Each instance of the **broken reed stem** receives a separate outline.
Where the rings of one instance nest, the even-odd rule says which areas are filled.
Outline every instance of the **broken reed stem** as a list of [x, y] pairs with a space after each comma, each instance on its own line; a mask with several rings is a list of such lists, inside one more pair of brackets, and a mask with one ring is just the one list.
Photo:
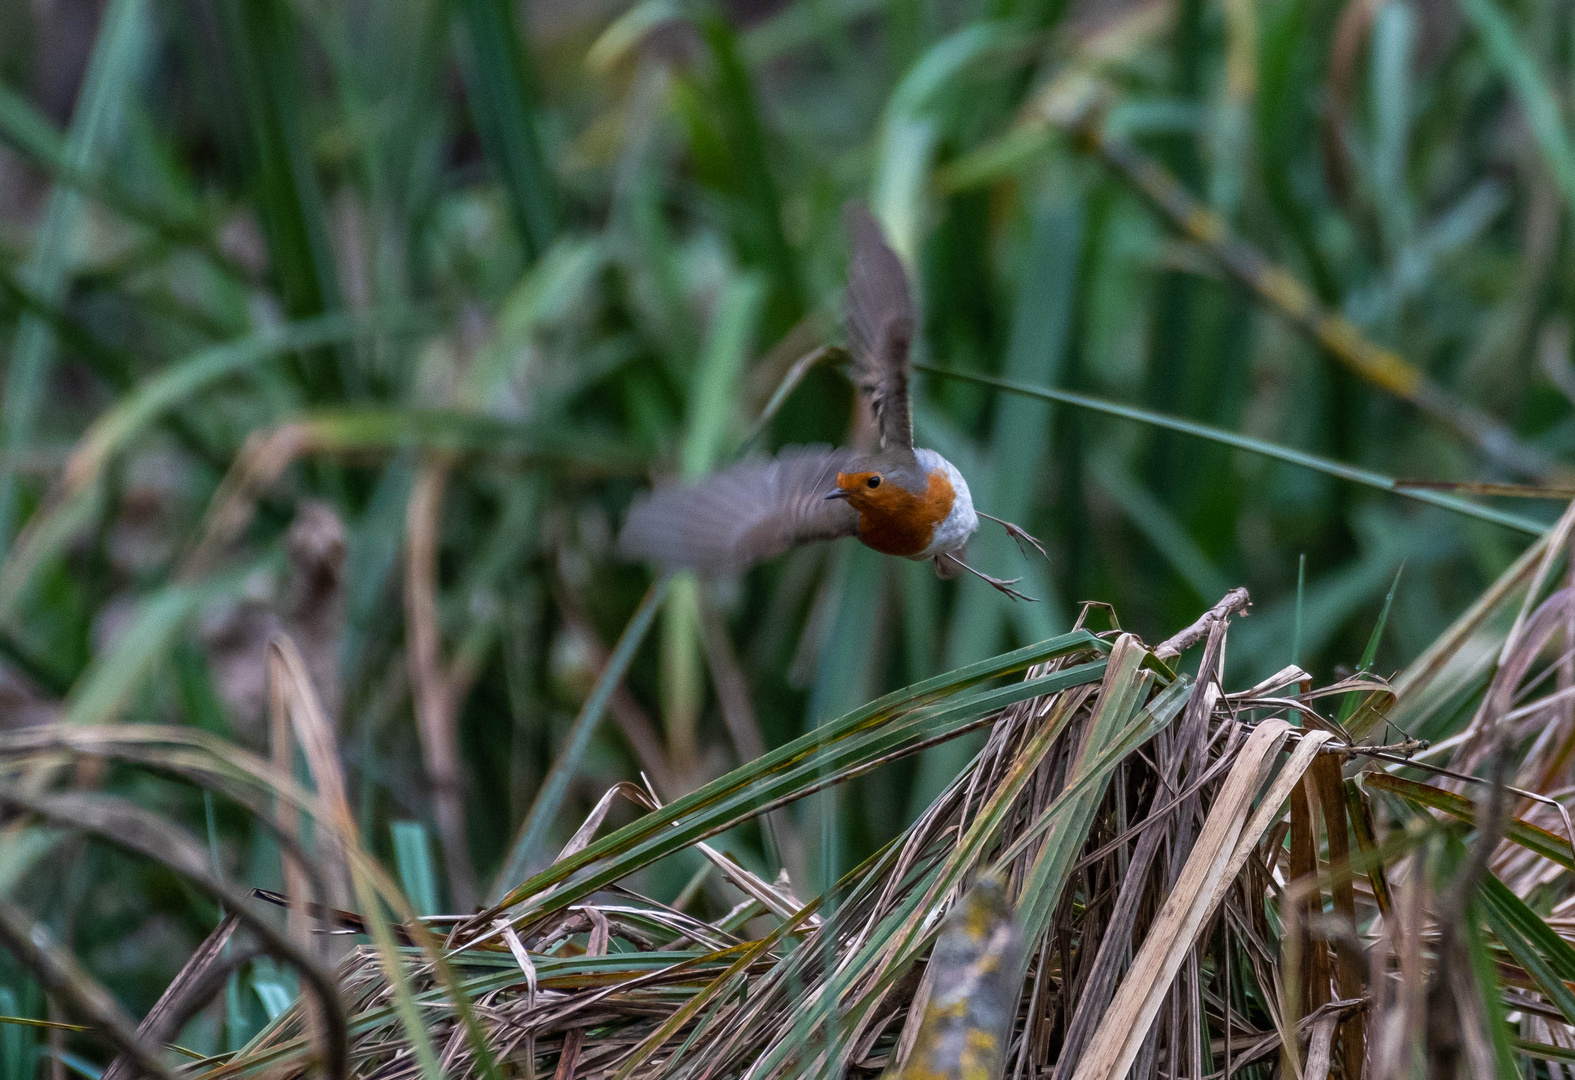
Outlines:
[[1176, 659], [1186, 650], [1205, 638], [1214, 624], [1227, 620], [1230, 616], [1245, 612], [1250, 603], [1250, 596], [1246, 587], [1237, 587], [1230, 590], [1214, 605], [1190, 625], [1162, 643], [1153, 650], [1155, 657], [1164, 660]]

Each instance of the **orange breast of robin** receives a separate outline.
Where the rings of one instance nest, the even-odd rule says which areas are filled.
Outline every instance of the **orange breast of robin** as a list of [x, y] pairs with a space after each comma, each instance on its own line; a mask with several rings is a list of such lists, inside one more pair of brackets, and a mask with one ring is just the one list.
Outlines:
[[912, 492], [895, 483], [885, 484], [873, 490], [857, 490], [849, 501], [859, 512], [859, 540], [870, 548], [886, 554], [907, 557], [917, 555], [928, 547], [936, 528], [950, 513], [954, 499], [954, 488], [943, 471], [930, 472], [926, 491], [918, 493]]

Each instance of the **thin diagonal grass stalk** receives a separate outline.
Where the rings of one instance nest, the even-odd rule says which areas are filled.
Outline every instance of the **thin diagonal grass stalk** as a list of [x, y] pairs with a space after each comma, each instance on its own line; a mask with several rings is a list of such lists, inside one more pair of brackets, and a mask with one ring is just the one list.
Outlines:
[[1271, 458], [1508, 528], [1532, 536], [1539, 536], [1549, 527], [1545, 523], [1437, 492], [1409, 487], [1383, 474], [1208, 425], [1133, 406], [1108, 401], [1086, 394], [1018, 383], [994, 377], [917, 362], [916, 368], [938, 376], [972, 382], [1008, 392], [1073, 406], [1190, 435]]

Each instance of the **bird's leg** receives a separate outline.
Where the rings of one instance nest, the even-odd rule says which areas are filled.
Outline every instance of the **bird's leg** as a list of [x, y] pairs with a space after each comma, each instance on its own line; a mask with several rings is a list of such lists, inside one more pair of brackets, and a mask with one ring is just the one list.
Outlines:
[[951, 580], [957, 577], [959, 573], [960, 560], [956, 559], [949, 555], [944, 554], [935, 557], [933, 561], [936, 575], [940, 580]]
[[949, 563], [969, 572], [1003, 593], [1016, 600], [1032, 602], [1037, 600], [1010, 587], [1019, 582], [1022, 578], [1005, 580], [996, 578], [977, 569], [953, 555], [943, 554], [936, 558], [938, 564], [945, 559]]
[[1048, 562], [1050, 561], [1047, 551], [1041, 542], [1036, 538], [1016, 524], [977, 510], [974, 512], [980, 517], [1000, 524], [1017, 543], [1025, 556], [1027, 552], [1024, 543], [1030, 544]]

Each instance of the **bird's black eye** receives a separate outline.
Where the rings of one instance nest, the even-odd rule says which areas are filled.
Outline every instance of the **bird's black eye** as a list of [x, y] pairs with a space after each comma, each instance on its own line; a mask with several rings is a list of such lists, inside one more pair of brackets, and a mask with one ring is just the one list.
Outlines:
[[872, 489], [880, 486], [881, 482], [881, 478], [879, 475], [875, 475], [868, 478], [866, 482], [867, 486]]

